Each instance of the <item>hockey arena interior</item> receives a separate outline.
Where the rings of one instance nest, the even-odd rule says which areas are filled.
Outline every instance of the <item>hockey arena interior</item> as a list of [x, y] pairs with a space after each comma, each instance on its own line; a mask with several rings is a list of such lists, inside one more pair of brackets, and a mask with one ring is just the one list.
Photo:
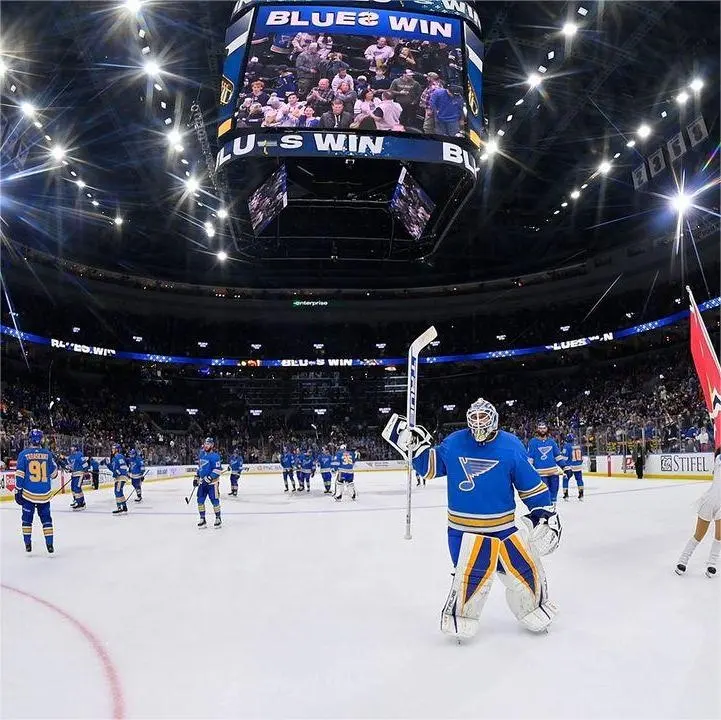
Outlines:
[[721, 448], [719, 121], [719, 2], [324, 0], [103, 0], [39, 2], [7, 0], [0, 7], [0, 280], [0, 718], [469, 718], [628, 719], [721, 717]]

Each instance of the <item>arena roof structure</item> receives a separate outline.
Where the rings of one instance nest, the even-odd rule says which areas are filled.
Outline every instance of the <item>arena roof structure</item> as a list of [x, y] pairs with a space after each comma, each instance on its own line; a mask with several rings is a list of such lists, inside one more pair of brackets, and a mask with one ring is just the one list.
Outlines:
[[[57, 258], [56, 272], [69, 275], [68, 262], [133, 278], [227, 288], [371, 290], [451, 287], [558, 271], [575, 266], [595, 267], [647, 239], [648, 268], [667, 262], [681, 241], [691, 255], [718, 257], [719, 95], [719, 4], [703, 2], [475, 2], [484, 44], [482, 105], [486, 123], [476, 190], [458, 214], [457, 222], [422, 258], [401, 248], [367, 209], [392, 191], [391, 178], [379, 169], [377, 195], [357, 198], [357, 208], [333, 219], [346, 230], [330, 235], [324, 228], [334, 211], [327, 183], [306, 183], [303, 191], [318, 207], [271, 237], [258, 238], [237, 221], [236, 189], [213, 166], [219, 148], [216, 131], [226, 30], [233, 11], [233, 2], [147, 2], [3, 2], [2, 73], [2, 225], [4, 255], [33, 273], [32, 251]], [[330, 179], [353, 201], [354, 169], [337, 162]], [[677, 209], [670, 205], [681, 192], [686, 204], [680, 239]], [[323, 160], [308, 161], [304, 167], [311, 175]]]

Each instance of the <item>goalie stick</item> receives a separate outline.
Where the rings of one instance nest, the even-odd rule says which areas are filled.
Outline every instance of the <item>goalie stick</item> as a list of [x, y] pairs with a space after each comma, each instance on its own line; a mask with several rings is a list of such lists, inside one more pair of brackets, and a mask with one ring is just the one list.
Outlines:
[[[417, 391], [419, 358], [421, 351], [431, 343], [437, 336], [437, 332], [434, 326], [431, 326], [411, 343], [408, 354], [407, 399], [406, 415], [409, 429], [415, 427], [416, 423]], [[412, 464], [412, 451], [409, 447], [407, 454], [406, 516], [405, 540], [412, 539], [411, 530], [411, 501], [413, 469]]]

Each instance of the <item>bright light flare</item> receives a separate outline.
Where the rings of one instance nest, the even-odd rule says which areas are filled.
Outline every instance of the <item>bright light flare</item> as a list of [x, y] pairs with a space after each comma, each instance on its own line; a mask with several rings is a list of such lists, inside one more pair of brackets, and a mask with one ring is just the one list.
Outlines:
[[186, 187], [189, 192], [195, 192], [201, 187], [197, 179], [191, 176], [185, 182]]
[[124, 220], [121, 216], [120, 217], [119, 215], [114, 218], [114, 222], [116, 226], [120, 226], [123, 224]]
[[226, 219], [228, 216], [228, 211], [224, 208], [220, 208], [217, 213], [218, 218], [222, 219]]
[[608, 174], [610, 172], [611, 168], [611, 163], [608, 161], [604, 161], [599, 165], [598, 172], [604, 175]]
[[180, 143], [182, 138], [181, 133], [177, 129], [173, 129], [167, 132], [167, 138], [170, 145], [176, 145]]
[[541, 84], [542, 80], [542, 76], [535, 72], [528, 75], [527, 82], [532, 89], [537, 87]]
[[63, 160], [66, 154], [65, 149], [58, 145], [57, 145], [52, 148], [50, 152], [51, 156], [54, 160], [59, 161]]
[[562, 34], [567, 37], [571, 37], [575, 35], [578, 31], [578, 27], [575, 23], [571, 22], [566, 22], [562, 29]]
[[679, 192], [676, 196], [671, 199], [671, 206], [681, 217], [691, 206], [692, 197], [688, 195], [683, 192]]
[[638, 128], [637, 132], [638, 138], [645, 139], [649, 137], [651, 133], [651, 129], [649, 125], [644, 123]]
[[226, 261], [228, 259], [228, 255], [224, 250], [220, 250], [216, 255], [217, 259], [222, 262]]
[[678, 94], [676, 98], [676, 102], [681, 105], [683, 105], [687, 102], [689, 98], [689, 94], [685, 91], [683, 91]]
[[492, 155], [496, 153], [499, 149], [498, 142], [492, 139], [487, 142], [486, 147], [486, 152], [488, 155]]
[[124, 7], [131, 13], [136, 14], [142, 9], [142, 4], [141, 0], [125, 0]]
[[206, 221], [204, 224], [204, 229], [206, 234], [209, 238], [213, 238], [214, 237], [216, 233], [215, 229], [213, 225], [210, 221]]
[[37, 111], [35, 107], [32, 103], [28, 102], [23, 102], [19, 105], [22, 112], [26, 117], [31, 118], [35, 117]]
[[75, 181], [78, 188], [81, 189], [85, 188], [86, 187], [86, 183], [81, 179], [79, 179]]
[[703, 81], [699, 78], [694, 78], [690, 84], [689, 86], [694, 92], [698, 92], [702, 89], [704, 85]]
[[575, 200], [579, 198], [581, 193], [580, 192], [579, 190], [575, 189], [570, 193], [570, 197]]
[[160, 74], [161, 70], [159, 65], [156, 61], [152, 60], [148, 60], [144, 65], [144, 70], [146, 74], [152, 77], [155, 77]]

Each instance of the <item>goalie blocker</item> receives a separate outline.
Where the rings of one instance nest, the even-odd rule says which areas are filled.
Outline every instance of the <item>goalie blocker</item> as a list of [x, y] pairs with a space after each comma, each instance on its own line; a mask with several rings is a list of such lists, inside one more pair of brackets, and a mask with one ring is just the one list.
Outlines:
[[[409, 427], [405, 418], [397, 415], [392, 416], [381, 435], [404, 457], [412, 456], [414, 469], [425, 479], [447, 476], [448, 500], [448, 543], [454, 570], [453, 583], [441, 615], [441, 630], [459, 637], [471, 637], [477, 632], [481, 612], [496, 572], [506, 588], [508, 606], [524, 627], [535, 632], [546, 630], [557, 613], [557, 608], [548, 598], [546, 579], [540, 556], [553, 552], [559, 544], [562, 530], [559, 517], [552, 508], [548, 488], [528, 461], [524, 447], [514, 435], [498, 429], [498, 416], [494, 405], [480, 398], [467, 411], [468, 428], [451, 434], [439, 445], [432, 447], [430, 433], [420, 426]], [[514, 488], [529, 510], [520, 529], [516, 526]]]

